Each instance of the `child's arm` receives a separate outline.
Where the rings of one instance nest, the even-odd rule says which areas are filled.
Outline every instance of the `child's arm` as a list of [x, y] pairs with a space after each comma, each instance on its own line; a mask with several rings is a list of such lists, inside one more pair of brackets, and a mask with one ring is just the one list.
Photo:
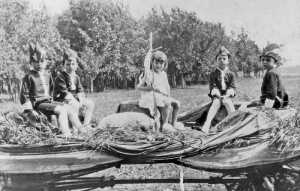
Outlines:
[[39, 116], [37, 112], [33, 110], [32, 102], [30, 100], [30, 93], [31, 85], [29, 77], [29, 75], [27, 75], [23, 78], [22, 83], [20, 95], [20, 101], [22, 105], [22, 109], [23, 108], [25, 113], [29, 113], [27, 114], [32, 117], [34, 120], [38, 120]]
[[210, 73], [210, 82], [209, 86], [210, 90], [210, 95], [212, 96], [214, 95], [221, 96], [219, 89], [217, 87], [215, 79], [215, 71], [214, 71]]
[[54, 81], [51, 74], [50, 73], [49, 82], [49, 94], [52, 98], [53, 97], [54, 89]]
[[169, 97], [170, 95], [170, 87], [167, 75], [165, 72], [165, 78], [164, 78], [166, 86], [167, 94]]
[[140, 82], [139, 83], [136, 88], [136, 89], [141, 91], [145, 91], [149, 92], [154, 90], [153, 86], [147, 86], [145, 81], [145, 77], [141, 77], [143, 78], [140, 77]]
[[235, 76], [231, 71], [229, 78], [230, 78], [228, 87], [226, 95], [228, 97], [232, 96], [233, 98], [235, 95], [236, 83]]
[[84, 90], [79, 77], [80, 76], [76, 75], [77, 82], [76, 83], [76, 90], [79, 101], [82, 102], [84, 101], [86, 97], [84, 93]]
[[56, 78], [55, 81], [55, 96], [59, 96], [59, 97], [64, 99], [67, 100], [71, 100], [75, 99], [73, 95], [68, 91], [67, 86], [67, 82], [66, 82], [64, 74], [60, 73]]
[[273, 107], [277, 93], [277, 88], [278, 90], [277, 83], [277, 78], [278, 78], [275, 73], [267, 72], [265, 78], [266, 76], [266, 80], [267, 93], [265, 102], [265, 106], [269, 107]]

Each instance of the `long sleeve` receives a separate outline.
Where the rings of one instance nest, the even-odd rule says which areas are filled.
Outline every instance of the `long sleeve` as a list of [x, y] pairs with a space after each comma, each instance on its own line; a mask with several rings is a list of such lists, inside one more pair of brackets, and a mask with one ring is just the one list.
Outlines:
[[235, 75], [232, 73], [230, 73], [230, 78], [228, 86], [228, 89], [234, 89], [235, 91], [236, 87], [236, 82]]
[[216, 72], [214, 71], [210, 73], [210, 84], [209, 87], [211, 92], [213, 89], [218, 89], [215, 78], [216, 76], [215, 77], [216, 73], [215, 75]]
[[68, 84], [67, 86], [67, 80], [65, 76], [61, 73], [56, 77], [54, 85], [54, 99], [64, 99], [67, 94], [69, 93], [67, 88]]
[[77, 82], [76, 85], [76, 91], [77, 93], [81, 93], [84, 92], [84, 89], [81, 83], [80, 79], [78, 75], [76, 75]]
[[54, 82], [52, 76], [53, 75], [50, 75], [49, 80], [49, 96], [51, 96], [52, 98], [54, 91]]
[[269, 73], [266, 77], [266, 94], [267, 92], [266, 98], [271, 100], [275, 100], [275, 98], [277, 94], [277, 82], [278, 80], [275, 73]]
[[29, 77], [29, 75], [27, 75], [23, 78], [22, 83], [20, 95], [20, 101], [22, 105], [22, 107], [24, 110], [28, 110], [33, 109], [32, 103], [31, 103], [30, 99], [30, 95], [29, 95], [30, 93], [31, 85]]

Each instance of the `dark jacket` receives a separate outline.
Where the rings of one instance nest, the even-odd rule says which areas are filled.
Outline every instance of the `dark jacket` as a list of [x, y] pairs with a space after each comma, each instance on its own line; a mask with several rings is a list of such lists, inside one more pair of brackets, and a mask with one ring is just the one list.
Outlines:
[[[20, 101], [22, 105], [26, 103], [31, 101], [32, 102], [34, 98], [38, 98], [45, 97], [45, 91], [43, 85], [42, 80], [39, 73], [38, 72], [34, 70], [29, 70], [31, 71], [27, 74], [25, 76], [22, 81], [22, 84], [20, 96]], [[44, 74], [45, 78], [45, 82], [48, 88], [49, 88], [48, 93], [49, 91], [49, 96], [52, 96], [54, 88], [54, 85], [52, 77], [48, 72], [45, 72]]]
[[[211, 72], [210, 77], [210, 84], [209, 89], [210, 87], [210, 92], [215, 88], [219, 89], [221, 93], [222, 87], [222, 83], [221, 72], [220, 70], [216, 68], [215, 70]], [[224, 78], [226, 87], [224, 88], [227, 90], [231, 88], [235, 90], [236, 89], [235, 80], [235, 74], [228, 69], [225, 72]]]
[[59, 73], [55, 80], [54, 95], [53, 94], [54, 99], [59, 101], [64, 99], [66, 95], [70, 92], [71, 93], [76, 97], [76, 94], [79, 93], [83, 92], [84, 90], [80, 81], [80, 79], [78, 75], [76, 75], [75, 80], [76, 89], [75, 91], [71, 90], [71, 78], [69, 74], [68, 74], [64, 71], [63, 71]]
[[285, 89], [282, 83], [281, 77], [280, 76], [276, 68], [271, 68], [273, 69], [268, 70], [265, 74], [261, 88], [261, 96], [260, 98], [263, 103], [266, 99], [267, 98], [271, 100], [275, 100], [275, 97], [278, 96], [282, 99], [284, 94], [285, 94]]

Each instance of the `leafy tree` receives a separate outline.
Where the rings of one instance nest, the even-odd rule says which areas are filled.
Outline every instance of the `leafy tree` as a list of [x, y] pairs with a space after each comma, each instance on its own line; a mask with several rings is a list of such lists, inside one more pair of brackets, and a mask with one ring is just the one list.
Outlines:
[[225, 34], [223, 27], [219, 24], [214, 24], [207, 22], [203, 22], [198, 18], [194, 12], [189, 13], [189, 12], [180, 10], [179, 8], [173, 9], [168, 13], [161, 8], [161, 10], [152, 9], [152, 11], [146, 21], [147, 31], [152, 31], [154, 34], [154, 41], [155, 47], [162, 46], [169, 59], [169, 68], [168, 72], [171, 77], [172, 84], [176, 87], [176, 80], [179, 76], [182, 86], [186, 86], [185, 80], [187, 76], [193, 76], [197, 79], [201, 78], [201, 74], [206, 73], [210, 69], [214, 62], [214, 56], [212, 56], [220, 45]]
[[90, 78], [91, 85], [90, 89], [93, 89], [93, 81], [97, 79], [97, 89], [103, 91], [109, 83], [113, 82], [113, 86], [123, 87], [127, 87], [127, 82], [136, 79], [135, 77], [139, 70], [136, 63], [141, 61], [141, 55], [145, 55], [146, 51], [145, 42], [145, 33], [140, 26], [140, 22], [134, 20], [129, 13], [128, 8], [120, 4], [116, 5], [108, 1], [82, 1], [71, 1], [70, 6], [70, 11], [66, 12], [63, 16], [59, 18], [58, 29], [63, 37], [70, 40], [71, 47], [77, 51], [81, 52], [84, 58], [88, 63], [86, 73]]
[[50, 62], [51, 67], [53, 63], [61, 59], [61, 48], [68, 45], [67, 42], [60, 38], [60, 36], [53, 23], [52, 19], [49, 15], [45, 6], [39, 11], [35, 11], [31, 10], [28, 2], [18, 1], [5, 1], [0, 4], [0, 22], [2, 27], [1, 31], [0, 44], [3, 48], [0, 54], [2, 63], [1, 64], [2, 78], [8, 86], [8, 90], [12, 99], [16, 99], [20, 88], [21, 79], [29, 69], [29, 59], [28, 48], [30, 42], [36, 42], [40, 44], [45, 48], [53, 62]]

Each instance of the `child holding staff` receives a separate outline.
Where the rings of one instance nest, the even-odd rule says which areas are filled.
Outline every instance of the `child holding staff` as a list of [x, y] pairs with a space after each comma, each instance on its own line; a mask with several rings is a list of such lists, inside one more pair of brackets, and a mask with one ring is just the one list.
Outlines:
[[[151, 52], [150, 63], [150, 68], [153, 71], [151, 77], [153, 83], [151, 85], [147, 85], [145, 78], [146, 77], [145, 73], [141, 79], [139, 85], [138, 83], [137, 89], [142, 91], [149, 92], [153, 91], [154, 93], [153, 99], [155, 99], [154, 101], [158, 107], [162, 107], [162, 129], [165, 130], [172, 131], [181, 130], [185, 130], [184, 127], [178, 127], [176, 124], [179, 111], [180, 107], [180, 102], [174, 98], [170, 97], [170, 87], [168, 81], [166, 72], [164, 71], [167, 67], [168, 64], [167, 57], [162, 51], [155, 50]], [[168, 124], [169, 115], [171, 110], [171, 107], [173, 107], [172, 118], [172, 123], [173, 127]]]

